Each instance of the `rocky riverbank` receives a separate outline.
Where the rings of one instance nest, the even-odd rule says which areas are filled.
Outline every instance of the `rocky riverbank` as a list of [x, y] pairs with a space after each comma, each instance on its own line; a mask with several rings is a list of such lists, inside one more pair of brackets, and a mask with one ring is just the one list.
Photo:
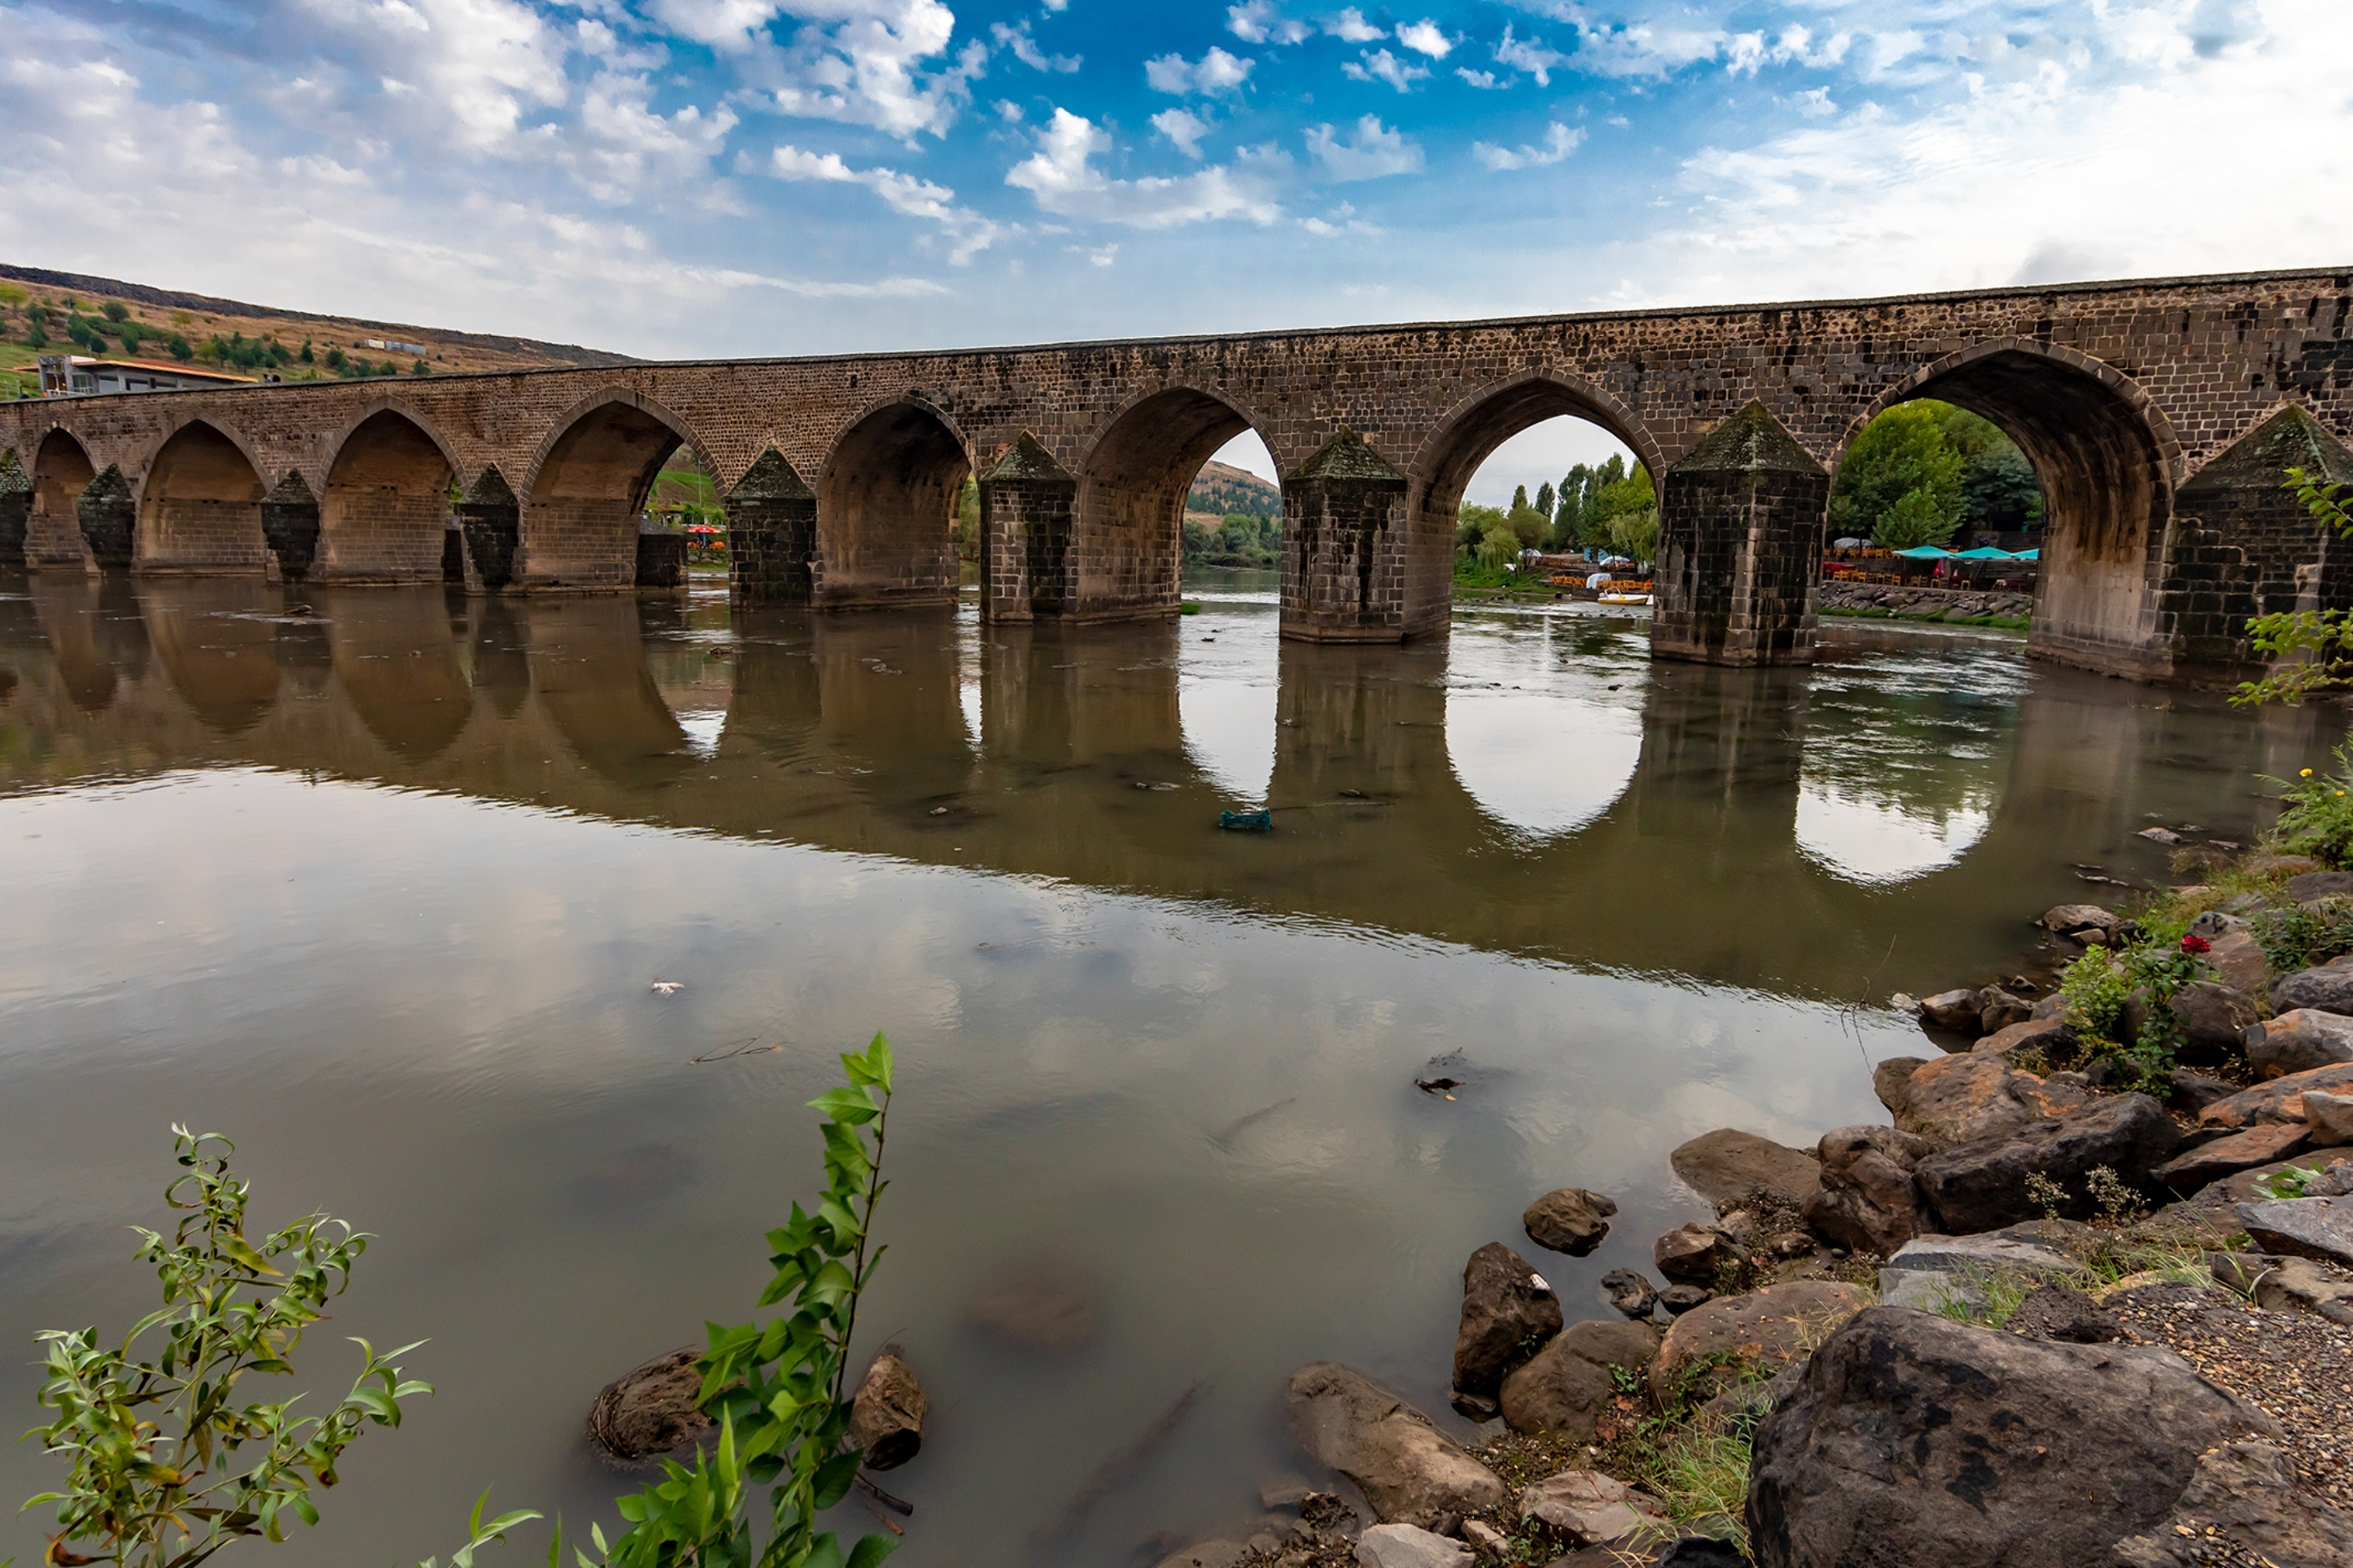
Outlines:
[[[1830, 1130], [1806, 1151], [1724, 1128], [1673, 1151], [1672, 1173], [1715, 1212], [1656, 1240], [1653, 1278], [1620, 1269], [1601, 1280], [1607, 1310], [1575, 1311], [1514, 1246], [1490, 1240], [1469, 1258], [1451, 1373], [1453, 1406], [1480, 1427], [1467, 1447], [1377, 1380], [1337, 1363], [1302, 1366], [1283, 1391], [1300, 1449], [1324, 1479], [1271, 1483], [1250, 1527], [1167, 1556], [1160, 1568], [1469, 1568], [1476, 1564], [1979, 1568], [2157, 1568], [2201, 1563], [2352, 1568], [2353, 1219], [2353, 875], [2270, 855], [2210, 864], [2211, 876], [2130, 916], [2094, 905], [2062, 906], [2037, 921], [2063, 959], [2094, 953], [2056, 990], [2016, 975], [1913, 1002], [1927, 1050], [1879, 1064], [1873, 1082], [1889, 1121]], [[1523, 1222], [1529, 1249], [1586, 1256], [1618, 1211], [1609, 1195], [1570, 1187], [1533, 1196]]]
[[2027, 626], [2034, 602], [2031, 594], [1989, 590], [1970, 591], [1936, 587], [1823, 582], [1817, 605], [1821, 614], [1936, 620], [1969, 624]]

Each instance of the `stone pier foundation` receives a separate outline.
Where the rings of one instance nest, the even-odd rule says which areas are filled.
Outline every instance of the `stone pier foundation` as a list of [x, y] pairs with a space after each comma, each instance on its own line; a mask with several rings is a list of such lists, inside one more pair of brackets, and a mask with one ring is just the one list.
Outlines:
[[1830, 476], [1757, 402], [1751, 401], [1668, 470], [1661, 492], [1661, 529], [1651, 649], [1653, 657], [1731, 665], [1810, 663]]

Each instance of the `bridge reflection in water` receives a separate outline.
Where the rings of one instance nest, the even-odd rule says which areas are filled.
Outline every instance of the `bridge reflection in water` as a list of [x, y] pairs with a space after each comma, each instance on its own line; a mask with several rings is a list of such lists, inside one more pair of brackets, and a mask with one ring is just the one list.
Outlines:
[[[472, 599], [431, 589], [287, 589], [235, 580], [81, 580], [46, 574], [0, 597], [0, 658], [11, 678], [0, 784], [18, 790], [183, 768], [258, 765], [701, 832], [1031, 877], [1382, 931], [1504, 952], [1827, 997], [1936, 981], [2014, 953], [2023, 914], [2084, 891], [2055, 848], [2106, 847], [2128, 877], [2162, 875], [2157, 852], [2130, 837], [2154, 816], [2247, 835], [2260, 805], [2246, 789], [2157, 763], [2211, 754], [2219, 765], [2287, 773], [2316, 743], [2313, 714], [2231, 715], [2211, 696], [2149, 691], [2024, 662], [1987, 640], [1851, 629], [1812, 671], [1650, 664], [1637, 622], [1587, 615], [1461, 616], [1451, 640], [1380, 648], [1277, 642], [1272, 604], [1215, 600], [1201, 618], [1087, 629], [987, 628], [950, 610], [841, 617], [728, 607], [725, 599]], [[1219, 832], [1219, 810], [1266, 804], [1279, 826], [1267, 837]]]

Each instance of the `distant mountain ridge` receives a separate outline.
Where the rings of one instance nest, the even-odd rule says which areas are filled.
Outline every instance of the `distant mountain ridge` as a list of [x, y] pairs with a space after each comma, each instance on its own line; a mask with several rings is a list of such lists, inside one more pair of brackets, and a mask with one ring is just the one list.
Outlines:
[[1280, 488], [1263, 478], [1230, 465], [1213, 460], [1206, 464], [1191, 486], [1186, 504], [1187, 511], [1220, 517], [1236, 512], [1265, 517], [1281, 517], [1282, 506]]
[[616, 366], [642, 363], [632, 357], [585, 347], [498, 334], [478, 333], [253, 304], [100, 277], [0, 263], [0, 279], [41, 291], [100, 302], [113, 300], [151, 310], [177, 311], [258, 337], [273, 331], [282, 338], [290, 331], [348, 348], [359, 346], [369, 337], [427, 342], [443, 356], [443, 370], [488, 370]]

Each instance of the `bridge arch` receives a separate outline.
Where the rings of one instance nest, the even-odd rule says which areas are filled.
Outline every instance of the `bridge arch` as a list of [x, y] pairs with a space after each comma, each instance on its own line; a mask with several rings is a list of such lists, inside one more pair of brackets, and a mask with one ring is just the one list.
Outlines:
[[33, 489], [28, 509], [26, 547], [27, 564], [86, 568], [90, 556], [80, 533], [77, 507], [78, 499], [96, 477], [97, 468], [86, 447], [75, 434], [59, 425], [48, 430], [33, 449], [27, 468]]
[[1451, 538], [1464, 489], [1483, 462], [1510, 437], [1547, 420], [1567, 416], [1594, 424], [1626, 444], [1656, 479], [1664, 470], [1661, 447], [1641, 418], [1604, 389], [1551, 368], [1535, 368], [1482, 387], [1458, 399], [1436, 422], [1408, 465], [1415, 509]]
[[265, 488], [260, 468], [245, 443], [222, 426], [206, 419], [189, 419], [170, 433], [143, 466], [143, 480], [137, 489], [137, 536], [133, 542], [133, 563], [143, 573], [260, 573], [264, 555], [261, 507]]
[[969, 441], [944, 412], [914, 394], [880, 400], [846, 426], [825, 457], [818, 475], [815, 603], [838, 607], [953, 602], [957, 591], [959, 569], [953, 531], [955, 508], [972, 468]]
[[684, 420], [650, 397], [625, 388], [608, 387], [581, 399], [556, 420], [523, 474], [520, 531], [521, 573], [528, 585], [545, 588], [627, 588], [637, 583], [638, 521], [659, 470], [681, 444], [691, 448], [707, 471], [715, 472], [705, 447]]
[[2041, 479], [2047, 507], [2030, 651], [2113, 674], [2168, 674], [2158, 595], [2174, 492], [2186, 467], [2181, 444], [2162, 411], [2133, 378], [2072, 348], [2010, 337], [1987, 340], [1921, 367], [1858, 412], [1839, 444], [1840, 461], [1873, 417], [1899, 403], [1927, 396], [1956, 405], [1994, 423], [2017, 442]]
[[1097, 620], [1176, 613], [1178, 603], [1185, 500], [1204, 463], [1236, 436], [1253, 431], [1272, 453], [1265, 428], [1220, 394], [1177, 382], [1145, 390], [1129, 398], [1107, 418], [1080, 460], [1070, 573], [1076, 619]]
[[[447, 442], [423, 416], [404, 402], [378, 398], [344, 426], [334, 441], [318, 508], [319, 544], [324, 554], [324, 575], [341, 581], [435, 582], [443, 580], [448, 488], [457, 468]], [[291, 563], [287, 552], [281, 550], [281, 563]]]

